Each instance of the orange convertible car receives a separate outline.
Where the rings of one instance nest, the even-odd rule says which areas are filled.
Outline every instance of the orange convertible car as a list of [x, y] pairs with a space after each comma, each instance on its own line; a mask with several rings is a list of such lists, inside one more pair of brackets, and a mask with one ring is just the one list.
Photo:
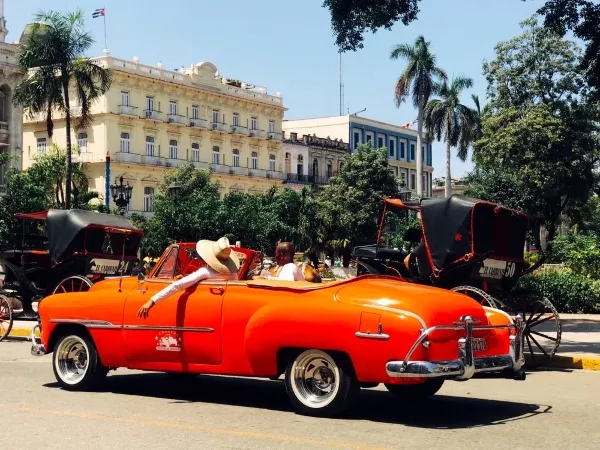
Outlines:
[[[292, 404], [301, 413], [322, 416], [335, 415], [345, 410], [363, 387], [372, 387], [382, 382], [396, 396], [413, 399], [434, 395], [446, 380], [466, 380], [479, 375], [524, 379], [522, 341], [523, 322], [520, 316], [514, 318], [499, 310], [484, 307], [465, 295], [436, 288], [408, 283], [396, 277], [369, 275], [328, 283], [288, 282], [272, 280], [250, 280], [261, 264], [262, 254], [251, 250], [234, 248], [242, 263], [238, 281], [207, 280], [156, 305], [147, 319], [139, 319], [136, 312], [148, 298], [179, 275], [196, 270], [201, 262], [195, 252], [195, 243], [182, 243], [168, 248], [149, 276], [114, 278], [95, 283], [88, 292], [50, 295], [39, 304], [40, 322], [32, 331], [33, 355], [52, 353], [55, 377], [65, 390], [93, 389], [110, 370], [122, 367], [152, 371], [163, 371], [173, 375], [213, 374], [260, 377], [276, 379], [285, 374], [285, 386]], [[37, 327], [41, 332], [41, 339], [35, 337]]]

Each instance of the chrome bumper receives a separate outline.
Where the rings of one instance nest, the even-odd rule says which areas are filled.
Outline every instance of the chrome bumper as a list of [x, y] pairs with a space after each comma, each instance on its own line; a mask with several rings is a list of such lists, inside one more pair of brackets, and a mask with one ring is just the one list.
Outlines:
[[[389, 377], [396, 378], [400, 377], [415, 378], [435, 378], [440, 377], [459, 380], [467, 380], [479, 374], [502, 375], [507, 378], [525, 380], [525, 374], [522, 370], [525, 361], [523, 351], [523, 335], [524, 325], [522, 317], [519, 315], [514, 318], [514, 324], [503, 326], [474, 326], [474, 320], [469, 316], [464, 317], [454, 325], [433, 327], [425, 329], [411, 348], [403, 361], [391, 361], [386, 364], [386, 370]], [[458, 341], [458, 359], [446, 361], [410, 361], [411, 357], [419, 345], [429, 346], [427, 338], [432, 332], [438, 330], [464, 330], [466, 335]], [[478, 330], [505, 329], [515, 329], [515, 334], [510, 336], [509, 354], [479, 358], [475, 358], [473, 352], [473, 329]]]
[[41, 356], [46, 354], [46, 351], [43, 344], [41, 342], [36, 336], [36, 330], [41, 328], [39, 324], [33, 327], [31, 331], [31, 335], [30, 335], [32, 343], [31, 350], [30, 350], [32, 355], [37, 356]]

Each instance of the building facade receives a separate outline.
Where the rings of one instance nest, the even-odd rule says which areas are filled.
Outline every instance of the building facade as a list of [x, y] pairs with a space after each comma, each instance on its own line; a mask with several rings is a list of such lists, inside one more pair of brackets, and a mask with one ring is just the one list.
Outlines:
[[[187, 161], [191, 161], [197, 168], [210, 170], [213, 177], [219, 181], [222, 194], [234, 191], [261, 193], [284, 182], [282, 151], [282, 119], [285, 110], [281, 94], [268, 95], [265, 88], [220, 76], [216, 67], [211, 62], [204, 62], [176, 71], [165, 70], [161, 62], [156, 66], [142, 65], [138, 59], [126, 60], [111, 57], [107, 51], [104, 57], [93, 58], [97, 64], [113, 70], [114, 75], [111, 89], [92, 106], [93, 123], [86, 129], [72, 129], [72, 141], [77, 144], [79, 154], [73, 158], [85, 163], [91, 188], [106, 196], [106, 155], [110, 156], [110, 182], [121, 176], [133, 187], [132, 198], [127, 210], [151, 213], [153, 208], [153, 196], [166, 173]], [[25, 119], [23, 139], [24, 167], [28, 167], [53, 144], [64, 147], [66, 143], [64, 120], [57, 119], [52, 140], [47, 135], [44, 116]], [[80, 105], [71, 104], [76, 119]]]
[[318, 137], [314, 135], [303, 135], [299, 137], [297, 133], [291, 132], [289, 136], [285, 135], [284, 144], [284, 153], [286, 181], [286, 185], [310, 185], [316, 187], [326, 185], [332, 177], [336, 176], [343, 164], [343, 159], [349, 152], [349, 145], [340, 139], [333, 139]]
[[[350, 151], [355, 151], [358, 144], [370, 142], [375, 148], [386, 147], [388, 152], [388, 162], [394, 173], [398, 177], [401, 188], [412, 191], [416, 191], [416, 157], [417, 131], [410, 128], [377, 121], [352, 115], [293, 120], [283, 120], [283, 132], [311, 135], [326, 136], [331, 139], [337, 139], [349, 143]], [[423, 175], [424, 197], [432, 197], [432, 144], [426, 141], [423, 145]]]
[[[452, 178], [451, 181], [452, 193], [464, 195], [466, 191], [472, 187], [467, 182], [466, 178]], [[432, 197], [445, 197], [445, 177], [438, 178], [434, 178], [433, 182]]]
[[[18, 69], [17, 62], [17, 55], [18, 45], [5, 42], [8, 32], [4, 15], [4, 1], [0, 0], [0, 152], [9, 154], [13, 158], [10, 164], [18, 168], [22, 168], [22, 113], [20, 109], [13, 106], [13, 93], [15, 88], [22, 80], [24, 74]], [[0, 193], [4, 191], [5, 177], [7, 166], [3, 165], [0, 168]]]

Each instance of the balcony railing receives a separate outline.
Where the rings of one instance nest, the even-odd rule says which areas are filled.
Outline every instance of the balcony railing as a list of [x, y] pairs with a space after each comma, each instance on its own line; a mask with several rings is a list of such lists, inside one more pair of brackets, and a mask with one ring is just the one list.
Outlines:
[[237, 125], [232, 125], [231, 128], [231, 133], [234, 134], [242, 135], [247, 136], [248, 134], [248, 128], [243, 126]]
[[311, 175], [306, 175], [292, 174], [288, 173], [287, 175], [286, 173], [286, 181], [290, 183], [311, 184], [315, 183], [314, 182], [314, 177]]
[[186, 125], [186, 117], [185, 117], [181, 115], [173, 114], [169, 114], [167, 119], [168, 123], [172, 123], [182, 125]]
[[189, 120], [189, 126], [192, 127], [200, 128], [204, 129], [208, 129], [208, 124], [207, 120], [203, 119], [196, 118], [192, 118], [190, 119]]
[[196, 169], [208, 169], [210, 168], [210, 164], [206, 162], [202, 161], [193, 161], [193, 163]]
[[232, 175], [244, 176], [248, 176], [248, 168], [246, 167], [235, 166], [231, 166], [229, 172]]
[[187, 162], [187, 160], [172, 158], [166, 158], [166, 160], [165, 165], [168, 167], [178, 167]]
[[159, 121], [162, 121], [163, 113], [159, 111], [151, 110], [146, 109], [145, 111], [144, 109], [144, 117], [148, 119]]
[[283, 134], [278, 132], [268, 132], [267, 134], [267, 138], [271, 140], [283, 140]]
[[254, 129], [250, 129], [248, 133], [249, 136], [252, 137], [261, 138], [265, 139], [267, 136], [265, 131], [263, 130]]
[[124, 115], [135, 116], [139, 115], [136, 112], [137, 107], [136, 107], [129, 105], [119, 105], [119, 114]]
[[222, 132], [227, 133], [229, 132], [229, 128], [228, 128], [227, 124], [219, 122], [211, 122], [211, 129], [213, 130]]
[[225, 174], [229, 174], [229, 171], [230, 167], [226, 165], [220, 164], [210, 164], [210, 171], [212, 172]]
[[166, 160], [164, 157], [154, 156], [150, 156], [134, 153], [120, 152], [116, 152], [112, 158], [112, 162], [119, 162], [124, 163], [145, 165], [154, 166], [166, 166]]

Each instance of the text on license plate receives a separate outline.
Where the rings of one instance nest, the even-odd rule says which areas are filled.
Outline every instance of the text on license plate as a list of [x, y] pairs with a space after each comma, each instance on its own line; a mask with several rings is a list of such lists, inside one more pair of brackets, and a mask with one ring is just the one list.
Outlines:
[[507, 262], [500, 260], [496, 260], [488, 258], [483, 261], [483, 264], [479, 271], [479, 275], [484, 278], [500, 279], [507, 275]]
[[473, 351], [476, 352], [483, 351], [487, 350], [487, 346], [486, 339], [484, 338], [473, 338], [472, 343]]

